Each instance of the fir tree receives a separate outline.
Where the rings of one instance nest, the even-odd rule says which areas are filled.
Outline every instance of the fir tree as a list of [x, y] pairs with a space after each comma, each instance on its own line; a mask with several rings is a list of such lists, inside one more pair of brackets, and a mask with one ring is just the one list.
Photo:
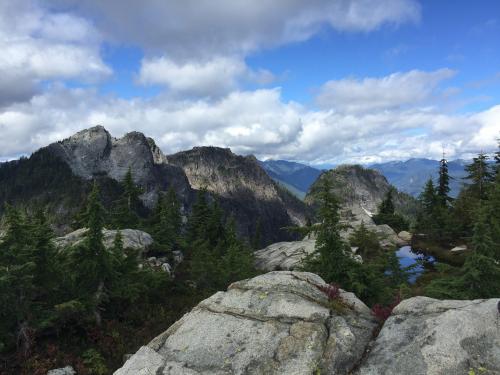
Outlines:
[[112, 261], [110, 252], [104, 247], [102, 231], [105, 219], [105, 211], [100, 201], [100, 196], [98, 184], [94, 183], [93, 188], [88, 200], [86, 212], [88, 230], [84, 242], [76, 247], [72, 253], [71, 266], [74, 270], [75, 289], [77, 297], [91, 311], [96, 324], [100, 325], [102, 321], [101, 310], [101, 306], [106, 299], [106, 287], [113, 277]]
[[442, 206], [446, 206], [450, 199], [449, 194], [450, 190], [449, 185], [450, 178], [448, 170], [448, 164], [447, 160], [443, 157], [440, 161], [439, 173], [439, 177], [437, 191], [437, 197], [439, 202]]
[[409, 224], [400, 214], [396, 213], [393, 201], [394, 188], [390, 187], [384, 198], [380, 204], [378, 208], [378, 213], [372, 217], [376, 224], [386, 224], [393, 228], [397, 232], [408, 229]]
[[180, 210], [180, 203], [174, 190], [170, 188], [166, 195], [162, 194], [159, 197], [152, 221], [152, 231], [156, 242], [170, 250], [175, 249], [178, 245], [180, 233], [181, 232], [182, 220]]
[[470, 182], [468, 188], [472, 193], [475, 198], [482, 200], [486, 199], [487, 189], [488, 184], [493, 180], [493, 176], [490, 171], [487, 163], [488, 157], [485, 153], [480, 153], [477, 157], [473, 158], [473, 162], [465, 167], [467, 174], [468, 175], [464, 178]]
[[141, 193], [141, 189], [135, 185], [131, 169], [130, 166], [121, 184], [123, 192], [119, 199], [115, 202], [112, 213], [112, 226], [118, 229], [133, 228], [137, 228], [139, 224], [139, 219], [138, 212], [141, 206], [141, 202], [139, 198]]
[[340, 207], [339, 201], [331, 191], [331, 181], [325, 177], [317, 194], [317, 198], [319, 202], [319, 207], [318, 216], [320, 220], [320, 224], [316, 227], [316, 232], [317, 236], [315, 252], [305, 260], [305, 269], [318, 274], [328, 282], [334, 282], [343, 285], [349, 284], [349, 271], [354, 262], [348, 254], [350, 250], [340, 237], [340, 217], [339, 213]]

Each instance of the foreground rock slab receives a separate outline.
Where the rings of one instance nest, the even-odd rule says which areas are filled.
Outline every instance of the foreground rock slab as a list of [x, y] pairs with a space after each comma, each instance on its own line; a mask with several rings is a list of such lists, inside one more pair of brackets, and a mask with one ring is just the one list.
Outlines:
[[497, 307], [499, 299], [464, 301], [447, 300], [441, 301], [425, 297], [414, 297], [400, 303], [393, 311], [392, 315], [385, 323], [379, 335], [365, 360], [355, 375], [407, 375], [482, 374], [500, 374], [500, 325]]
[[177, 322], [130, 358], [121, 369], [116, 371], [115, 375], [160, 374], [166, 375], [225, 374], [335, 374], [348, 374], [360, 360], [376, 326], [367, 306], [351, 293], [342, 292], [343, 307], [335, 309], [318, 286], [324, 286], [324, 282], [320, 277], [310, 273], [283, 271], [268, 273], [251, 279], [233, 283], [226, 292], [218, 292], [201, 303]]

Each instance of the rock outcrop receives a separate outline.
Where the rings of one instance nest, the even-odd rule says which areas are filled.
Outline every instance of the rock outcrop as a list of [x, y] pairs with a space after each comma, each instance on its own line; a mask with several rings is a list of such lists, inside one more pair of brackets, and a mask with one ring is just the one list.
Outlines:
[[225, 292], [219, 292], [203, 301], [166, 331], [136, 353], [114, 374], [121, 375], [156, 374], [173, 375], [218, 374], [334, 374], [347, 374], [361, 358], [376, 325], [367, 307], [351, 293], [341, 292], [345, 306], [341, 309], [333, 310], [326, 296], [318, 287], [324, 286], [324, 281], [314, 274], [295, 272], [273, 272], [250, 279], [234, 283]]
[[190, 184], [195, 190], [204, 188], [216, 196], [226, 212], [231, 212], [237, 219], [239, 232], [249, 237], [253, 235], [257, 229], [257, 222], [260, 221], [260, 234], [264, 244], [290, 239], [296, 239], [294, 235], [287, 232], [284, 227], [295, 225], [305, 225], [308, 210], [304, 203], [280, 186], [268, 176], [256, 158], [252, 156], [240, 156], [233, 153], [228, 149], [213, 147], [196, 147], [190, 150], [167, 156], [168, 163], [180, 167], [186, 174]]
[[310, 273], [282, 271], [272, 272], [230, 285], [227, 292], [219, 292], [205, 300], [147, 345], [140, 348], [114, 375], [156, 374], [161, 375], [241, 375], [245, 374], [266, 375], [314, 375], [318, 374], [395, 375], [500, 374], [500, 336], [497, 306], [499, 299], [465, 301], [441, 301], [425, 297], [415, 297], [403, 301], [396, 307], [376, 338], [372, 336], [377, 325], [373, 319], [367, 306], [351, 293], [341, 291], [341, 299], [333, 304], [320, 289], [326, 287], [322, 278]]
[[[142, 253], [146, 252], [153, 243], [153, 239], [150, 234], [139, 230], [129, 229], [120, 230], [124, 248], [130, 248], [138, 251]], [[84, 228], [81, 228], [64, 236], [55, 238], [54, 242], [57, 248], [62, 248], [74, 246], [82, 242], [88, 229]], [[115, 239], [118, 230], [111, 230], [103, 229], [103, 242], [106, 248], [111, 248]]]
[[254, 252], [256, 269], [268, 271], [279, 270], [294, 270], [301, 265], [304, 259], [315, 251], [315, 239], [306, 239], [302, 241], [281, 242], [270, 245], [263, 249]]
[[[341, 219], [347, 227], [342, 234], [343, 239], [348, 239], [351, 232], [363, 222], [368, 229], [377, 233], [383, 247], [388, 248], [407, 245], [409, 240], [400, 237], [393, 229], [386, 225], [375, 225], [372, 216], [377, 213], [378, 207], [391, 187], [387, 180], [380, 172], [357, 165], [343, 165], [323, 173], [311, 187], [305, 199], [306, 203], [313, 207], [318, 205], [316, 197], [324, 179], [329, 179], [332, 186], [332, 191], [341, 201]], [[415, 207], [415, 199], [405, 194], [397, 192], [393, 197], [396, 209], [403, 214], [411, 215]]]
[[121, 138], [114, 138], [103, 126], [97, 126], [81, 131], [66, 139], [48, 146], [49, 150], [58, 156], [70, 166], [74, 174], [85, 179], [89, 179], [99, 176], [106, 176], [121, 182], [130, 167], [135, 181], [143, 190], [142, 199], [146, 206], [151, 207], [155, 204], [159, 192], [168, 190], [172, 186], [180, 198], [187, 203], [191, 198], [192, 190], [183, 171], [176, 166], [167, 164], [165, 156], [152, 139], [139, 132], [131, 132], [126, 134]]
[[498, 299], [465, 301], [449, 300], [442, 301], [424, 297], [416, 297], [403, 301], [393, 310], [392, 315], [385, 323], [365, 360], [355, 375], [402, 375], [406, 374], [417, 375], [467, 374], [500, 374], [500, 338], [499, 315], [497, 308]]

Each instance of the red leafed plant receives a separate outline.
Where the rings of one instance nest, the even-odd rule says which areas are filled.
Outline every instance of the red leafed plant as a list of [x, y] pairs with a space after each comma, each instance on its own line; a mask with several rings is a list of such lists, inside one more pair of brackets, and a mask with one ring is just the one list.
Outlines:
[[340, 298], [340, 288], [338, 285], [334, 284], [327, 284], [325, 285], [317, 285], [318, 289], [322, 291], [327, 297], [329, 301], [335, 300]]
[[378, 304], [376, 304], [372, 307], [371, 312], [373, 316], [382, 323], [386, 321], [392, 313], [393, 309], [401, 302], [401, 295], [398, 293], [393, 301], [394, 302], [387, 306], [385, 306]]

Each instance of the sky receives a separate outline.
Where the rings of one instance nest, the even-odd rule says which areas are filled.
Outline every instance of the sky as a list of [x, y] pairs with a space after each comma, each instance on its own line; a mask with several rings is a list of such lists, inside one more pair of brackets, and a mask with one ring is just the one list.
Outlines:
[[140, 131], [153, 138], [166, 154], [204, 145], [229, 147], [237, 154], [253, 154], [262, 159], [281, 159], [305, 162], [312, 165], [381, 162], [415, 157], [440, 158], [444, 151], [449, 159], [466, 158], [477, 153], [495, 151], [500, 133], [500, 3], [496, 0], [464, 0], [444, 1], [424, 0], [127, 0], [0, 0], [0, 160], [14, 159], [94, 125], [102, 125], [116, 138], [130, 131]]

